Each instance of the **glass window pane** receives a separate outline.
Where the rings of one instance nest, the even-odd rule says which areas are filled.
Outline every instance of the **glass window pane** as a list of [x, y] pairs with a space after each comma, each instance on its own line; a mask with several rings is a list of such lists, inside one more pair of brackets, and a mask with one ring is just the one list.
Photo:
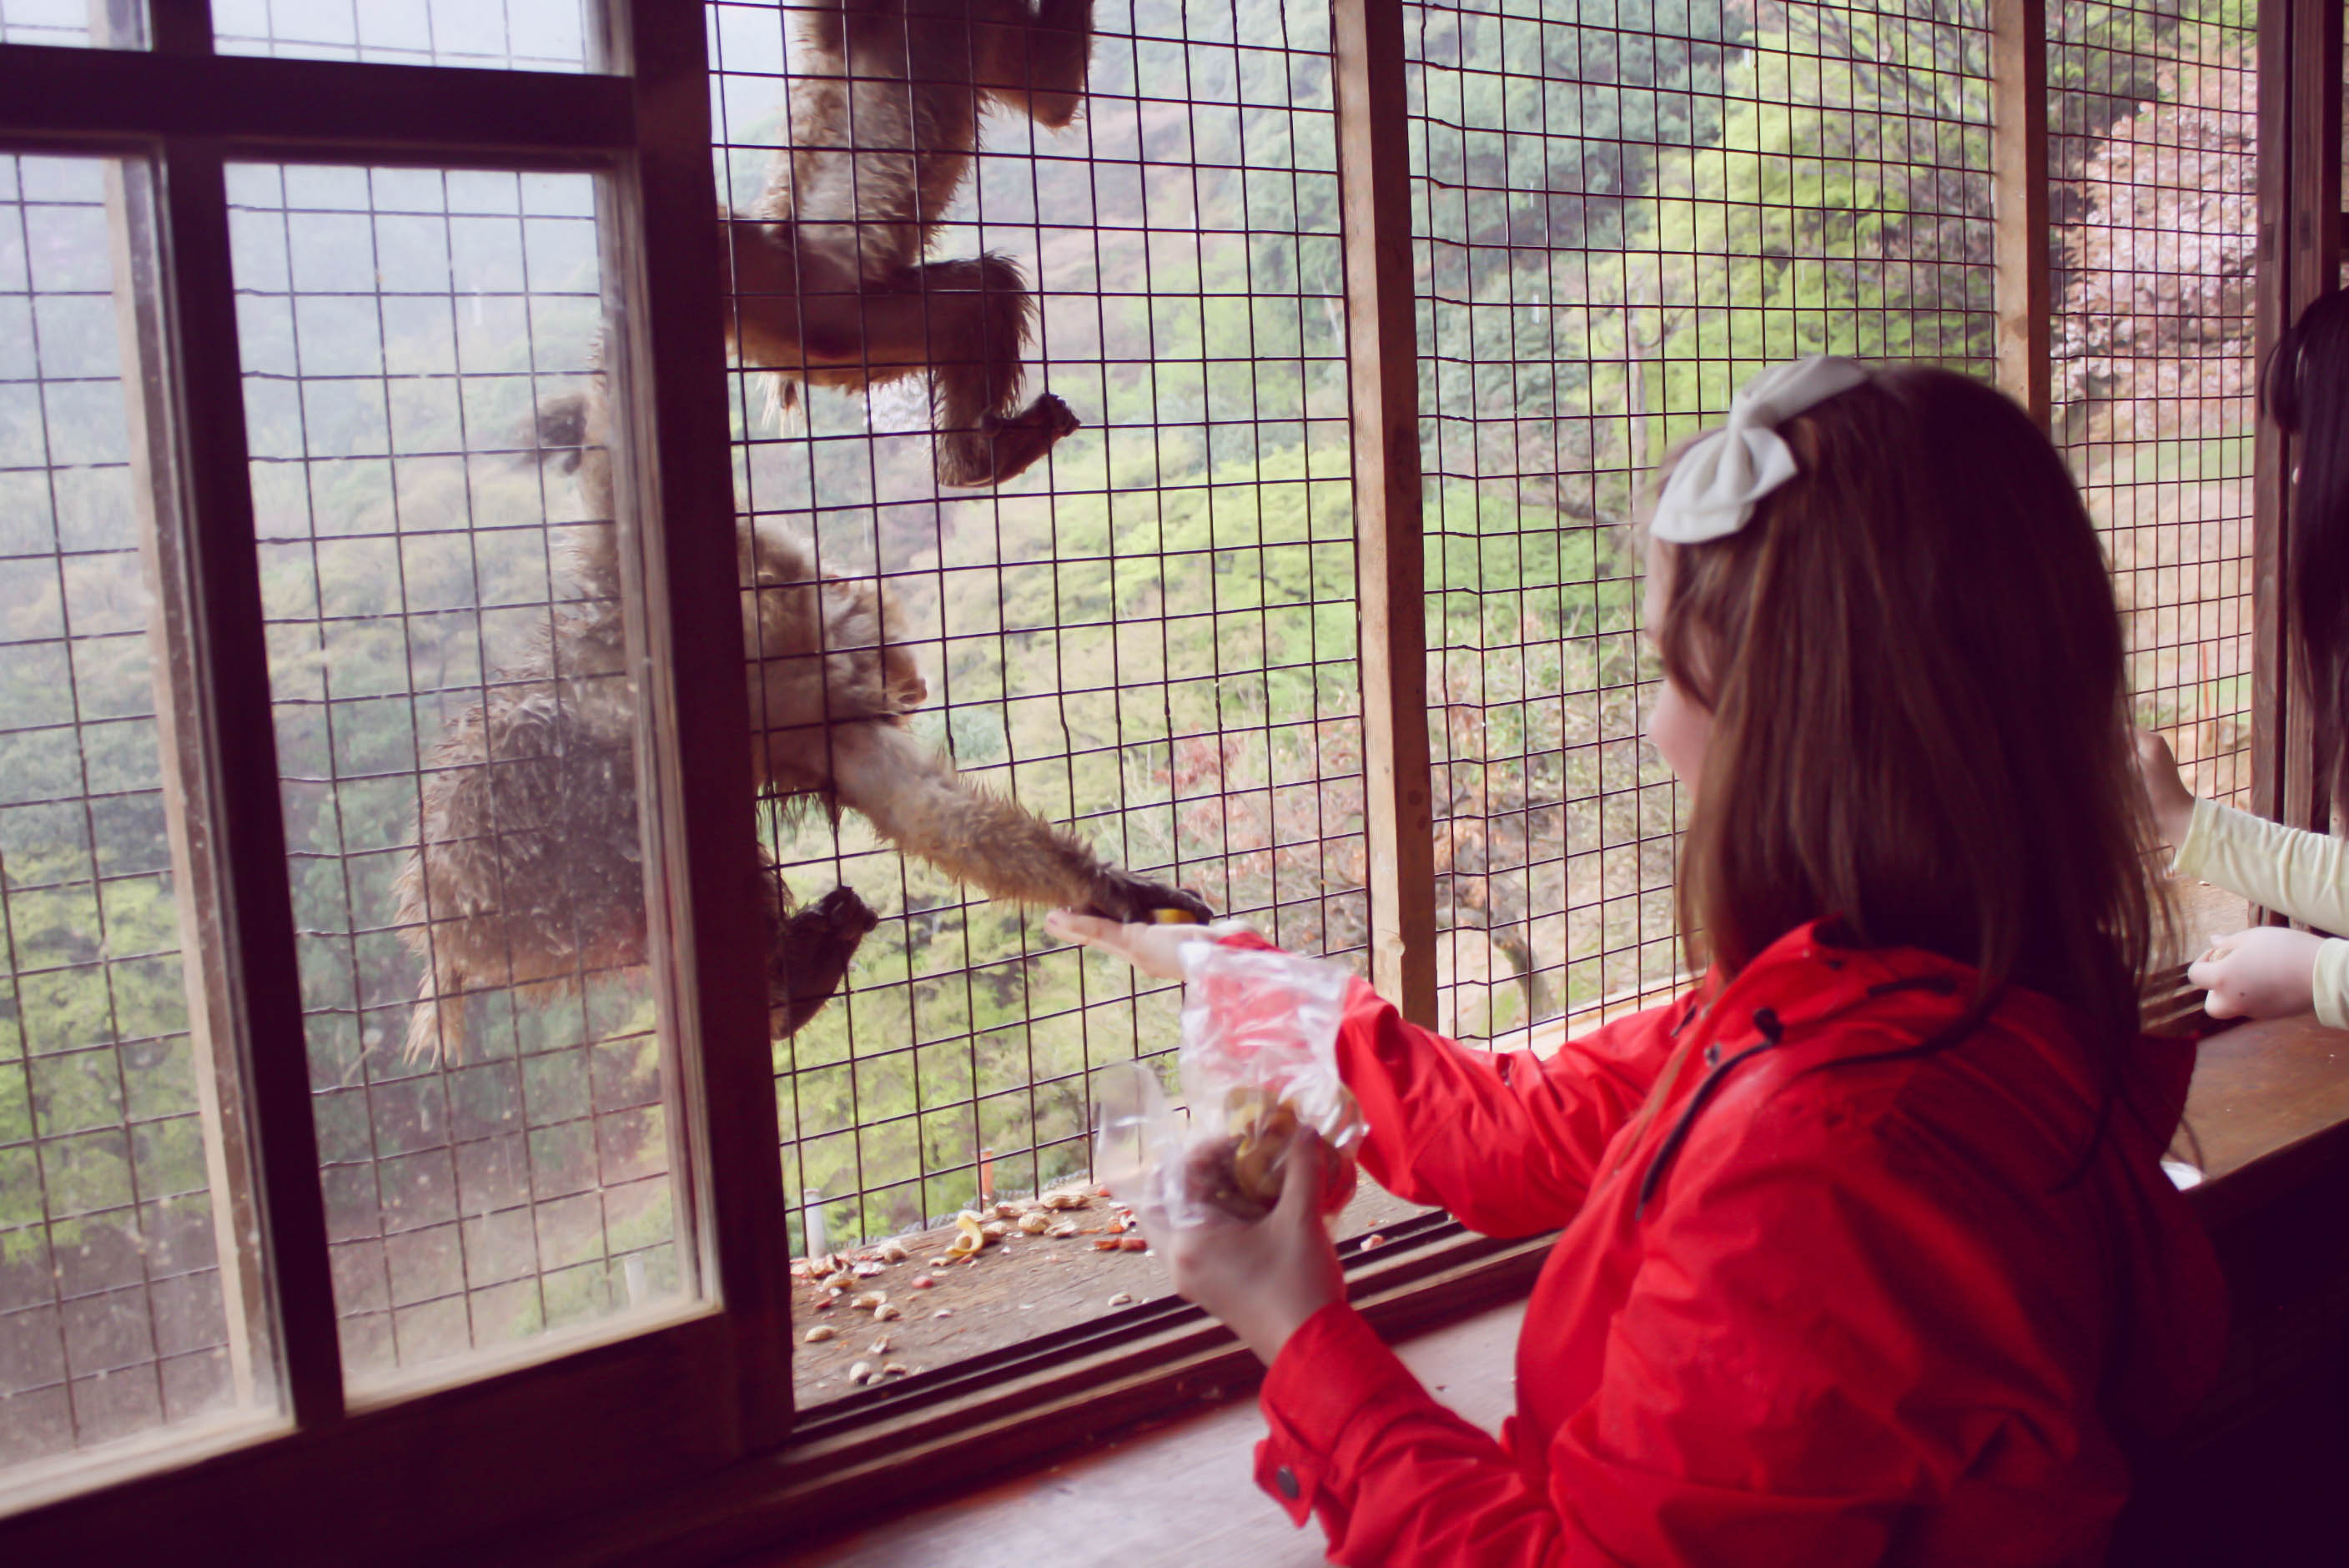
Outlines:
[[87, 0], [0, 0], [0, 43], [86, 47], [91, 44], [90, 7]]
[[108, 1441], [274, 1405], [258, 1264], [235, 1251], [251, 1228], [233, 1087], [212, 1079], [215, 1020], [206, 1003], [205, 954], [190, 949], [188, 933], [214, 929], [196, 902], [205, 883], [186, 864], [183, 735], [170, 719], [189, 695], [171, 689], [173, 661], [155, 656], [171, 633], [151, 589], [156, 509], [145, 498], [121, 366], [142, 350], [117, 337], [132, 322], [109, 230], [139, 234], [135, 191], [102, 160], [0, 156], [0, 1476], [12, 1482]]
[[347, 1375], [356, 1385], [683, 1298], [692, 1288], [672, 1190], [670, 1043], [648, 985], [634, 701], [617, 561], [633, 536], [610, 494], [610, 461], [538, 460], [534, 413], [587, 391], [604, 316], [596, 181], [590, 176], [243, 165], [230, 170], [231, 213], [264, 591], [320, 1155]]
[[2251, 805], [2253, 655], [2254, 259], [2258, 251], [2256, 25], [2249, 13], [2208, 13], [2160, 0], [2154, 4], [2050, 10], [2050, 161], [2078, 174], [2053, 195], [2063, 263], [2056, 274], [2055, 428], [2107, 546], [2127, 616], [2137, 719], [2165, 734], [2200, 794], [2241, 807]]
[[409, 0], [212, 0], [215, 46], [220, 53], [454, 67], [573, 72], [600, 67], [601, 8], [592, 0], [494, 0], [465, 5]]

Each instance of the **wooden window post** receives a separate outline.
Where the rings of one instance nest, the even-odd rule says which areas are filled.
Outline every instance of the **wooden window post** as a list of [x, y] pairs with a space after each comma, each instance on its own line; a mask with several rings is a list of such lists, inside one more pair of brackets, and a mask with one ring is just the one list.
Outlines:
[[1992, 14], [1992, 156], [1997, 379], [2000, 387], [2019, 401], [2043, 428], [2048, 428], [2052, 410], [2051, 375], [2052, 326], [2054, 315], [2050, 256], [2046, 0], [1993, 0]]
[[1431, 766], [1428, 730], [1424, 554], [1406, 103], [1401, 0], [1332, 0], [1332, 37], [1344, 232], [1361, 680], [1372, 983], [1413, 1021], [1433, 1025], [1436, 985]]
[[[2259, 10], [2259, 251], [2254, 352], [2262, 371], [2282, 333], [2310, 304], [2340, 286], [2343, 14], [2337, 0], [2286, 0]], [[2289, 708], [2306, 693], [2290, 638], [2292, 543], [2290, 484], [2294, 460], [2288, 439], [2263, 407], [2256, 428], [2253, 562], [2254, 578], [2253, 809], [2294, 827], [2323, 829], [2331, 815], [2324, 784], [2315, 777], [2313, 731], [2308, 722], [2292, 722]]]

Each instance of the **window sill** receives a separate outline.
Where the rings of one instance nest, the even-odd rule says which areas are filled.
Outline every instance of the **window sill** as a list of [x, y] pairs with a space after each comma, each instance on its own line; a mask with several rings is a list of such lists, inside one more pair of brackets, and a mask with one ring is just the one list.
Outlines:
[[[1216, 1557], [1268, 1564], [1318, 1563], [1317, 1539], [1295, 1535], [1275, 1511], [1252, 1509], [1245, 1460], [1257, 1417], [1238, 1397], [1254, 1387], [1259, 1369], [1218, 1327], [1180, 1303], [1150, 1303], [1068, 1334], [1049, 1336], [958, 1374], [892, 1387], [880, 1399], [812, 1413], [783, 1453], [747, 1464], [660, 1506], [533, 1540], [559, 1561], [870, 1563], [959, 1560], [952, 1542], [983, 1533], [989, 1560], [1052, 1562], [1082, 1539], [1090, 1556], [1140, 1567]], [[2335, 1188], [2349, 1188], [2349, 1035], [2299, 1018], [2239, 1026], [2205, 1040], [2187, 1112], [2204, 1180], [2189, 1196], [2221, 1245], [2302, 1202], [2343, 1207]], [[1473, 1418], [1489, 1425], [1506, 1410], [1519, 1299], [1546, 1256], [1550, 1237], [1493, 1243], [1433, 1216], [1402, 1227], [1353, 1279], [1353, 1298], [1391, 1341], [1425, 1334], [1402, 1353]], [[2272, 1398], [2292, 1375], [2238, 1343], [2213, 1408], [2239, 1411]], [[2229, 1255], [2240, 1330], [2264, 1321], [2243, 1307], [2261, 1286]], [[792, 1536], [833, 1542], [803, 1557], [755, 1556]], [[1019, 1471], [984, 1493], [905, 1511], [906, 1506]]]
[[[1253, 1357], [1195, 1307], [1170, 1299], [1134, 1305], [1070, 1331], [1037, 1337], [981, 1362], [940, 1370], [805, 1416], [787, 1448], [659, 1498], [657, 1506], [620, 1510], [484, 1545], [483, 1562], [523, 1551], [539, 1560], [569, 1563], [721, 1563], [790, 1538], [826, 1537], [854, 1526], [880, 1496], [895, 1511], [1051, 1458], [1085, 1450], [1154, 1419], [1222, 1405], [1254, 1387], [1262, 1371]], [[1350, 1299], [1390, 1339], [1402, 1338], [1522, 1298], [1547, 1254], [1552, 1235], [1502, 1241], [1471, 1234], [1447, 1217], [1430, 1213], [1392, 1228], [1387, 1243], [1350, 1270]], [[1034, 1561], [1062, 1560], [1050, 1551]]]

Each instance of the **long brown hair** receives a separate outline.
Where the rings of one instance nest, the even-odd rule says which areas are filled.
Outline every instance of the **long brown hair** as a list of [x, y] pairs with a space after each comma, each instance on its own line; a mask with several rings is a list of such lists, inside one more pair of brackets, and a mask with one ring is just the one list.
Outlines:
[[2273, 349], [2261, 383], [2262, 402], [2280, 426], [2293, 437], [2297, 468], [2292, 494], [2291, 612], [2287, 621], [2307, 688], [2319, 776], [2329, 782], [2337, 801], [2343, 798], [2349, 755], [2342, 741], [2349, 727], [2349, 294], [2334, 292], [2313, 301]]
[[2165, 907], [2145, 872], [2152, 835], [2133, 772], [2123, 630], [2096, 535], [2059, 455], [2019, 407], [1997, 391], [1949, 371], [1889, 368], [1779, 427], [1800, 468], [1739, 532], [1699, 545], [1665, 547], [1669, 585], [1653, 634], [1667, 674], [1713, 713], [1713, 727], [1680, 863], [1680, 925], [1690, 949], [1733, 973], [1790, 928], [1837, 916], [1862, 946], [1926, 948], [1976, 968], [1983, 1008], [2009, 984], [2030, 987], [2077, 1007], [2110, 1052], [2136, 1036], [2138, 989]]

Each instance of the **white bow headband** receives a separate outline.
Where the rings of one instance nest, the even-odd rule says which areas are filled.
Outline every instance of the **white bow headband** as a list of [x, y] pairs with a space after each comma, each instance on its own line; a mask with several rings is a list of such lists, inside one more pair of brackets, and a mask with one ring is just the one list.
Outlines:
[[1678, 462], [1658, 501], [1650, 527], [1651, 538], [1678, 544], [1702, 543], [1734, 532], [1747, 523], [1758, 501], [1795, 476], [1794, 453], [1776, 431], [1776, 425], [1868, 380], [1868, 371], [1851, 360], [1827, 356], [1810, 356], [1762, 372], [1733, 396], [1726, 424], [1691, 445]]

